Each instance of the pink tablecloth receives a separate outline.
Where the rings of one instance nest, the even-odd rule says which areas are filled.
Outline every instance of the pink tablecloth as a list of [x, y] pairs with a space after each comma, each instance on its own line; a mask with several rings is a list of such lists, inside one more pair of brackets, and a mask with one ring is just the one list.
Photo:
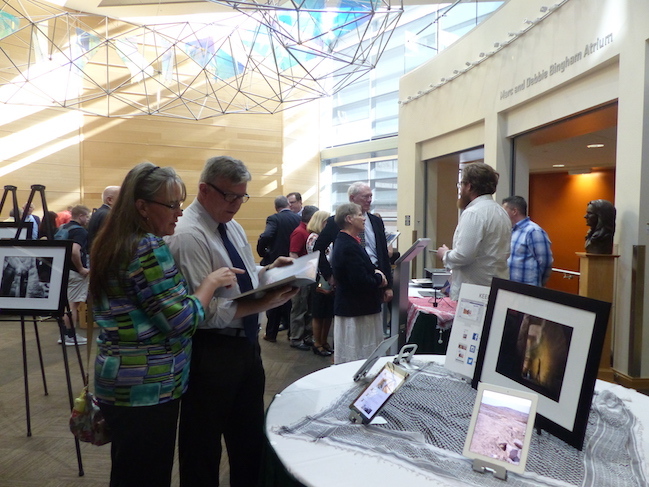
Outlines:
[[409, 303], [407, 315], [406, 342], [408, 341], [414, 324], [420, 313], [431, 314], [437, 316], [437, 329], [446, 330], [451, 327], [455, 313], [457, 302], [446, 298], [438, 300], [438, 307], [433, 306], [433, 299], [428, 297], [418, 297], [408, 296]]

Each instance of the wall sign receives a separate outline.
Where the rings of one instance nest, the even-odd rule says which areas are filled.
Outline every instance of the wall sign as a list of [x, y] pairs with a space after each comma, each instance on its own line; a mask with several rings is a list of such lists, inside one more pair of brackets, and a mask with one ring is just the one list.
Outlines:
[[564, 59], [560, 61], [552, 63], [547, 69], [542, 69], [533, 75], [524, 79], [518, 84], [510, 88], [500, 90], [500, 100], [508, 98], [517, 94], [549, 77], [560, 73], [564, 73], [565, 70], [588, 56], [593, 54], [600, 49], [613, 43], [613, 34], [611, 32], [602, 38], [598, 37], [594, 42], [587, 43], [583, 51], [579, 51], [570, 55], [565, 55]]

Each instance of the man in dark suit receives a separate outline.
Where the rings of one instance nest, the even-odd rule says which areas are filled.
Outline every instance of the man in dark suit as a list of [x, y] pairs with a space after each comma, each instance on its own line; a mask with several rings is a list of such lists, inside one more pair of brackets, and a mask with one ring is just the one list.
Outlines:
[[[273, 263], [279, 256], [289, 256], [290, 244], [290, 236], [293, 231], [300, 223], [300, 217], [290, 210], [287, 196], [278, 196], [275, 200], [276, 213], [267, 217], [265, 231], [260, 235], [257, 245], [257, 252], [262, 257], [261, 266]], [[266, 333], [263, 337], [266, 341], [275, 342], [281, 322], [290, 323], [291, 302], [289, 301], [283, 305], [267, 311], [267, 320]]]
[[92, 215], [87, 228], [88, 234], [88, 247], [90, 250], [93, 240], [104, 223], [105, 219], [116, 200], [118, 196], [120, 188], [119, 186], [107, 186], [102, 193], [102, 199], [103, 203], [101, 207], [96, 210]]
[[[349, 201], [360, 205], [365, 221], [365, 230], [360, 237], [370, 259], [377, 269], [381, 270], [388, 280], [388, 284], [383, 293], [383, 302], [391, 302], [393, 296], [391, 267], [383, 221], [379, 217], [369, 213], [372, 201], [372, 190], [365, 182], [355, 182], [348, 189]], [[320, 250], [319, 270], [323, 276], [331, 285], [335, 285], [331, 267], [325, 254], [328, 247], [336, 238], [340, 230], [332, 216], [328, 219], [324, 229], [319, 235], [314, 247], [314, 251]]]

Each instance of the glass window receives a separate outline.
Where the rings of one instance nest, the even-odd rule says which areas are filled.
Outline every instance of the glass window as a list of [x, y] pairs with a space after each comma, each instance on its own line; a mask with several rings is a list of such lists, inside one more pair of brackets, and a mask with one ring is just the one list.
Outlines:
[[[396, 135], [398, 128], [398, 86], [400, 77], [433, 57], [440, 51], [468, 32], [486, 18], [504, 2], [500, 1], [489, 2], [473, 0], [464, 0], [457, 3], [438, 3], [427, 5], [406, 5], [398, 27], [394, 31], [376, 67], [364, 75], [356, 82], [332, 96], [332, 109], [330, 123], [336, 129], [323, 132], [322, 147], [331, 147]], [[351, 46], [348, 50], [352, 54], [357, 46]]]
[[[323, 118], [322, 147], [333, 147], [386, 138], [397, 134], [399, 109], [398, 100], [399, 78], [408, 72], [427, 61], [485, 19], [504, 2], [501, 1], [462, 0], [458, 2], [411, 6], [405, 6], [399, 25], [394, 31], [376, 67], [329, 99], [331, 103], [331, 112]], [[367, 181], [374, 192], [372, 211], [382, 215], [387, 230], [396, 231], [397, 201], [397, 155], [395, 149], [380, 154], [374, 153], [353, 154], [337, 160], [322, 160], [323, 174], [323, 191], [331, 190], [331, 210], [348, 201], [347, 189], [354, 181]], [[357, 46], [350, 46], [349, 53], [353, 52]]]
[[373, 191], [372, 212], [380, 214], [388, 231], [396, 231], [397, 173], [397, 161], [395, 157], [390, 159], [372, 160], [360, 162], [338, 163], [331, 165], [331, 187], [332, 191], [331, 206], [332, 213], [339, 205], [349, 201], [347, 190], [351, 184], [357, 181], [367, 182]]

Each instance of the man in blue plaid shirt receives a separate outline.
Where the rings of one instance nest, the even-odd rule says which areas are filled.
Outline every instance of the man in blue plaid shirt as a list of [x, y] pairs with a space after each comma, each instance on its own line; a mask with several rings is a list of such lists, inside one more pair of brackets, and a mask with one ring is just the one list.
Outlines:
[[553, 259], [551, 248], [551, 243], [546, 232], [537, 224], [531, 221], [527, 214], [527, 204], [524, 198], [520, 196], [511, 196], [503, 200], [503, 207], [508, 214], [512, 223], [511, 252], [508, 262], [510, 273], [510, 280], [538, 286], [545, 286], [551, 274]]

